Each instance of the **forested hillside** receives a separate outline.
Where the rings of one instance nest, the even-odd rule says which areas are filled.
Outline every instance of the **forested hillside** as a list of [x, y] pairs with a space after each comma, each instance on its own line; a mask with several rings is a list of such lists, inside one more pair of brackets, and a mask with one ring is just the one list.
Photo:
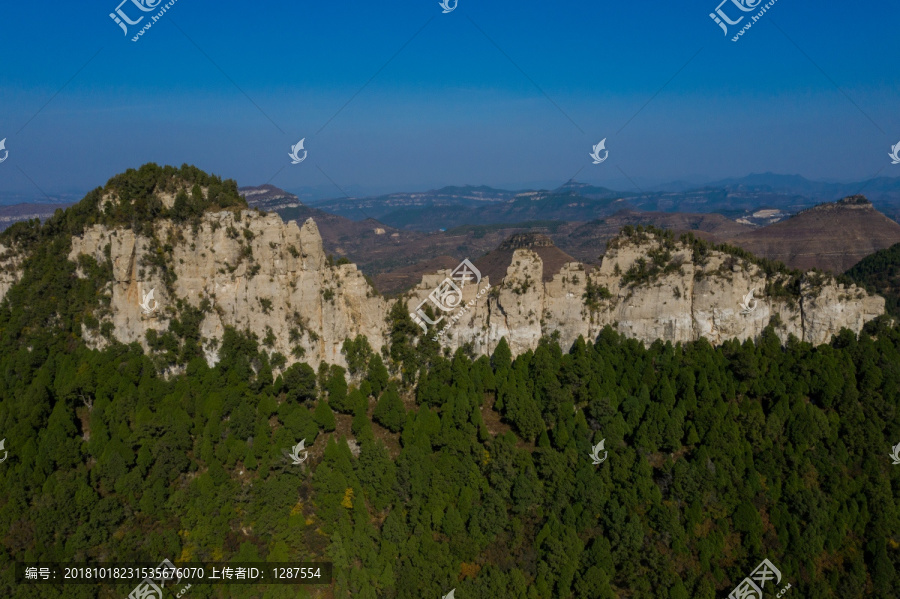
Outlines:
[[[8, 235], [32, 248], [21, 279], [0, 303], [0, 435], [10, 456], [0, 467], [0, 592], [7, 597], [126, 597], [132, 586], [18, 586], [13, 583], [13, 561], [333, 561], [334, 584], [321, 587], [192, 586], [187, 597], [287, 597], [438, 598], [454, 588], [457, 599], [536, 598], [723, 598], [765, 558], [778, 566], [791, 598], [894, 597], [900, 556], [900, 472], [887, 455], [900, 440], [900, 331], [882, 318], [857, 337], [848, 331], [819, 348], [793, 340], [784, 348], [770, 327], [757, 342], [642, 346], [607, 329], [598, 337], [561, 349], [552, 337], [514, 360], [504, 341], [491, 356], [474, 359], [464, 348], [446, 357], [397, 304], [390, 315], [391, 343], [381, 355], [361, 337], [344, 343], [348, 367], [280, 366], [254, 332], [226, 331], [216, 365], [209, 367], [198, 345], [198, 314], [185, 307], [146, 356], [137, 344], [90, 351], [81, 339], [81, 325], [103, 302], [97, 294], [109, 266], [84, 261], [80, 266], [94, 275], [81, 280], [66, 257], [72, 232], [96, 212], [61, 212], [45, 225], [16, 226]], [[304, 438], [310, 459], [296, 467], [282, 453]], [[588, 454], [603, 439], [609, 458], [595, 466]], [[189, 213], [213, 209], [198, 198]]]
[[886, 300], [885, 307], [886, 311], [895, 316], [900, 316], [900, 243], [899, 243], [868, 256], [849, 269], [846, 273], [853, 281], [874, 291], [884, 296]]

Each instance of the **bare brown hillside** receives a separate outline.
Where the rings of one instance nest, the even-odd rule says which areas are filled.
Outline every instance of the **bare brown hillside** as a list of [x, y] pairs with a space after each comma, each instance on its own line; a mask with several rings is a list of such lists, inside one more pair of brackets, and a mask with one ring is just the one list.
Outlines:
[[842, 273], [870, 254], [900, 242], [900, 225], [875, 209], [866, 197], [860, 195], [845, 198], [837, 202], [822, 204], [802, 212], [791, 218], [763, 228], [731, 237], [728, 242], [747, 250], [759, 256], [783, 262], [789, 266], [800, 269], [818, 268], [835, 273]]
[[410, 288], [419, 282], [424, 274], [457, 267], [461, 260], [447, 255], [443, 255], [393, 270], [379, 273], [374, 276], [374, 281], [377, 289], [384, 293], [395, 293]]
[[498, 284], [507, 274], [507, 269], [513, 261], [513, 253], [519, 249], [530, 249], [539, 255], [543, 264], [543, 280], [548, 283], [561, 269], [565, 263], [577, 261], [573, 257], [557, 248], [551, 238], [543, 234], [532, 232], [514, 234], [507, 239], [494, 250], [475, 261], [475, 266], [480, 270], [483, 277], [488, 276], [492, 285]]
[[644, 212], [632, 210], [622, 210], [609, 217], [584, 223], [568, 223], [575, 226], [567, 227], [563, 234], [553, 236], [555, 242], [561, 249], [582, 261], [590, 263], [598, 261], [599, 257], [605, 253], [607, 241], [619, 234], [623, 227], [628, 226], [649, 225], [672, 230], [677, 234], [691, 232], [700, 237], [716, 242], [753, 230], [750, 226], [739, 224], [733, 220], [719, 214], [670, 213], [664, 212]]
[[513, 225], [468, 226], [450, 230], [427, 233], [394, 229], [375, 220], [355, 221], [304, 205], [278, 210], [284, 218], [302, 222], [311, 216], [319, 225], [326, 252], [337, 257], [347, 257], [373, 278], [379, 291], [392, 294], [409, 289], [420, 281], [423, 274], [454, 266], [468, 257], [495, 283], [504, 277], [516, 244], [533, 245], [545, 264], [545, 280], [554, 275], [565, 262], [576, 260], [595, 266], [606, 251], [606, 243], [626, 226], [651, 225], [672, 230], [677, 233], [688, 232], [717, 243], [728, 242], [760, 256], [784, 262], [790, 266], [802, 269], [816, 267], [835, 273], [843, 272], [866, 256], [900, 242], [900, 225], [882, 214], [863, 196], [852, 196], [838, 202], [819, 205], [788, 219], [762, 228], [754, 229], [718, 214], [665, 213], [622, 210], [611, 216], [589, 222], [524, 223]]

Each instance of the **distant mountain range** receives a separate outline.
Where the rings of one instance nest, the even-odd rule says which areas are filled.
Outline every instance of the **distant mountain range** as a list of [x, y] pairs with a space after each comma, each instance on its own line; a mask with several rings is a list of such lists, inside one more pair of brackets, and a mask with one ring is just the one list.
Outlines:
[[846, 183], [833, 183], [813, 181], [798, 175], [784, 175], [772, 173], [753, 174], [739, 178], [730, 178], [712, 182], [702, 187], [722, 187], [730, 189], [741, 188], [772, 191], [784, 193], [793, 193], [810, 197], [818, 197], [824, 200], [835, 200], [865, 191], [868, 195], [876, 197], [882, 193], [896, 194], [900, 192], [900, 178], [880, 177], [866, 181]]
[[447, 187], [425, 192], [395, 193], [377, 196], [323, 200], [313, 203], [319, 209], [355, 220], [371, 218], [398, 229], [425, 231], [444, 230], [468, 224], [508, 224], [529, 220], [589, 221], [610, 216], [623, 209], [662, 212], [717, 213], [750, 225], [767, 225], [818, 204], [865, 192], [876, 207], [891, 218], [900, 218], [900, 178], [881, 177], [864, 182], [848, 183], [831, 183], [811, 181], [800, 176], [765, 173], [721, 180], [697, 188], [641, 192], [624, 192], [573, 181], [553, 190], [529, 190], [511, 191], [484, 186]]
[[50, 217], [58, 209], [63, 209], [72, 204], [40, 203], [20, 203], [8, 206], [0, 206], [0, 230], [3, 230], [13, 223], [25, 220], [39, 219], [43, 221]]
[[[767, 173], [717, 181], [701, 188], [670, 191], [622, 192], [574, 180], [554, 190], [506, 190], [483, 186], [452, 186], [425, 192], [396, 193], [362, 198], [346, 198], [304, 203], [298, 195], [271, 185], [241, 187], [239, 191], [251, 206], [278, 213], [286, 220], [315, 219], [319, 224], [326, 252], [349, 258], [374, 280], [380, 291], [394, 294], [418, 282], [424, 269], [442, 268], [467, 256], [474, 260], [497, 248], [512, 235], [529, 232], [545, 235], [563, 252], [586, 264], [596, 263], [606, 250], [606, 242], [626, 226], [652, 225], [697, 235], [715, 242], [728, 242], [799, 268], [817, 267], [840, 273], [873, 252], [900, 241], [900, 225], [890, 219], [900, 219], [900, 178], [884, 177], [857, 184], [813, 182], [802, 177]], [[27, 203], [0, 208], [0, 229], [19, 220], [48, 217], [65, 204]], [[873, 202], [860, 211], [845, 203], [836, 210], [807, 210], [863, 188]]]
[[[399, 193], [359, 198], [343, 198], [320, 201], [313, 204], [317, 208], [355, 220], [362, 220], [372, 218], [397, 227], [401, 220], [416, 224], [425, 221], [433, 221], [436, 219], [427, 217], [429, 210], [440, 210], [448, 214], [457, 213], [463, 214], [470, 213], [472, 208], [479, 209], [491, 204], [507, 202], [516, 198], [517, 192], [496, 189], [486, 186], [449, 186], [436, 190], [421, 192]], [[428, 230], [420, 226], [407, 227], [418, 230]], [[404, 215], [417, 214], [416, 218], [408, 218]]]
[[[755, 191], [746, 183], [736, 183], [732, 189], [721, 188], [677, 193], [623, 194], [600, 187], [573, 182], [555, 191], [511, 192], [484, 187], [447, 187], [432, 193], [396, 194], [364, 199], [359, 209], [380, 217], [352, 219], [355, 200], [345, 199], [276, 209], [285, 220], [317, 221], [326, 253], [349, 258], [368, 274], [382, 293], [397, 293], [417, 284], [423, 273], [451, 267], [467, 256], [491, 272], [493, 281], [503, 277], [501, 265], [516, 239], [544, 239], [553, 244], [552, 257], [545, 260], [558, 268], [567, 256], [589, 265], [599, 263], [608, 242], [626, 226], [653, 226], [689, 233], [716, 243], [728, 243], [795, 268], [818, 268], [839, 274], [873, 252], [900, 242], [900, 225], [883, 215], [863, 196], [816, 204], [800, 195], [778, 195], [761, 188]], [[240, 189], [252, 207], [272, 206], [295, 197], [270, 186], [265, 190]], [[432, 218], [449, 225], [445, 230], [422, 230], [417, 227]], [[734, 206], [731, 217], [706, 209], [725, 203]], [[665, 210], [661, 208], [696, 209], [692, 212]], [[502, 254], [503, 260], [490, 257]]]
[[[637, 192], [617, 190], [573, 181], [553, 190], [539, 189], [508, 190], [482, 186], [450, 186], [428, 191], [390, 193], [381, 195], [324, 199], [329, 192], [328, 188], [307, 188], [285, 191], [274, 186], [244, 187], [242, 191], [255, 190], [271, 205], [260, 204], [261, 209], [275, 210], [278, 202], [306, 204], [357, 221], [371, 218], [394, 228], [427, 232], [473, 224], [508, 224], [529, 220], [560, 220], [585, 222], [610, 216], [623, 209], [664, 212], [718, 213], [749, 225], [767, 225], [820, 203], [862, 193], [870, 199], [876, 208], [894, 220], [900, 219], [900, 177], [881, 177], [862, 182], [838, 183], [811, 181], [801, 176], [763, 173], [737, 178], [729, 178], [698, 185], [678, 181]], [[12, 208], [17, 203], [17, 212], [47, 218], [57, 206], [21, 195], [0, 197], [0, 204]], [[66, 207], [81, 198], [69, 193], [60, 196], [59, 207]], [[0, 229], [15, 220], [0, 220]], [[267, 199], [266, 193], [278, 195]]]

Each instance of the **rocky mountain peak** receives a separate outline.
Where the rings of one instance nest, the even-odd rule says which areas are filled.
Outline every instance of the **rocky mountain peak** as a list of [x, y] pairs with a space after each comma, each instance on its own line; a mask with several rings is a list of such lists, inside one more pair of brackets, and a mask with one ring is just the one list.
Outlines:
[[843, 198], [837, 202], [838, 205], [846, 207], [853, 206], [862, 206], [868, 208], [872, 208], [872, 204], [865, 195], [858, 194]]
[[[195, 339], [210, 365], [216, 362], [228, 329], [253, 332], [282, 367], [294, 362], [345, 364], [343, 341], [362, 335], [376, 352], [391, 340], [387, 316], [398, 301], [423, 324], [435, 324], [426, 334], [445, 329], [440, 343], [451, 350], [465, 346], [480, 354], [490, 354], [504, 336], [515, 355], [536, 348], [541, 338], [553, 334], [565, 348], [581, 337], [594, 340], [606, 325], [641, 342], [745, 339], [758, 337], [770, 323], [783, 341], [791, 335], [813, 344], [826, 342], [845, 327], [858, 332], [866, 322], [884, 312], [884, 300], [854, 286], [844, 287], [823, 273], [803, 273], [761, 262], [740, 249], [711, 245], [689, 235], [676, 240], [674, 233], [653, 227], [627, 226], [611, 241], [599, 267], [583, 265], [555, 246], [546, 235], [532, 231], [514, 235], [474, 262], [482, 276], [477, 285], [464, 285], [457, 295], [435, 294], [453, 270], [426, 276], [411, 293], [397, 300], [382, 298], [352, 262], [327, 260], [317, 220], [285, 221], [277, 214], [248, 209], [235, 184], [193, 169], [147, 165], [111, 179], [107, 187], [90, 193], [76, 210], [68, 211], [69, 228], [55, 234], [67, 236], [68, 260], [77, 263], [76, 276], [93, 279], [103, 300], [81, 322], [81, 334], [90, 347], [103, 348], [113, 341], [141, 344], [149, 353], [160, 353], [161, 339], [174, 331], [169, 323], [193, 322]], [[798, 223], [811, 231], [847, 229], [865, 240], [877, 236], [877, 216], [892, 235], [900, 226], [875, 211], [855, 209], [870, 206], [864, 198], [852, 196], [828, 211], [796, 216], [785, 236], [796, 240]], [[0, 250], [0, 299], [15, 285], [35, 285], [44, 274], [26, 260], [26, 253], [51, 242], [14, 231]], [[104, 195], [117, 196], [111, 210], [99, 210]], [[170, 208], [161, 201], [162, 194], [175, 196]], [[805, 252], [828, 250], [806, 243]], [[840, 205], [852, 208], [849, 212], [835, 212]], [[462, 257], [447, 257], [451, 265]]]
[[[659, 339], [675, 342], [707, 338], [713, 343], [757, 337], [770, 322], [779, 322], [776, 332], [783, 340], [791, 335], [814, 344], [826, 342], [844, 327], [858, 332], [867, 321], [884, 312], [884, 300], [855, 287], [843, 287], [827, 276], [782, 270], [767, 271], [747, 255], [692, 241], [677, 241], [667, 231], [632, 230], [613, 241], [599, 268], [590, 269], [560, 251], [539, 234], [522, 234], [507, 242], [527, 246], [493, 251], [475, 263], [484, 276], [479, 285], [465, 286], [458, 310], [439, 305], [430, 312], [438, 328], [448, 328], [440, 343], [454, 349], [469, 343], [476, 353], [489, 354], [505, 336], [515, 355], [535, 348], [542, 337], [558, 332], [561, 346], [569, 347], [578, 337], [595, 338], [606, 325], [647, 344]], [[123, 343], [138, 342], [151, 352], [149, 340], [165, 333], [185, 301], [203, 314], [198, 329], [208, 363], [215, 363], [227, 327], [252, 331], [288, 363], [303, 361], [315, 367], [321, 362], [344, 364], [343, 341], [363, 334], [377, 352], [390, 340], [386, 317], [394, 301], [403, 301], [411, 314], [436, 301], [433, 292], [450, 271], [425, 277], [409, 296], [390, 301], [377, 294], [353, 264], [333, 265], [327, 260], [316, 221], [284, 223], [277, 214], [228, 210], [205, 213], [193, 227], [162, 218], [140, 231], [110, 224], [92, 224], [73, 238], [69, 259], [77, 262], [82, 254], [110, 267], [111, 277], [104, 289], [109, 305], [97, 321], [83, 323], [82, 334], [91, 347], [105, 347], [104, 330]], [[6, 265], [12, 274], [0, 282], [1, 294], [23, 274], [8, 255]], [[152, 291], [155, 304], [149, 312], [145, 306]]]
[[824, 203], [801, 212], [790, 218], [735, 237], [727, 241], [757, 255], [783, 262], [791, 267], [805, 270], [815, 267], [835, 273], [842, 273], [873, 252], [889, 247], [900, 241], [900, 225], [877, 210], [865, 196], [853, 195], [836, 202]]
[[550, 281], [566, 263], [576, 261], [573, 257], [559, 249], [548, 236], [537, 232], [528, 231], [512, 235], [494, 250], [476, 260], [475, 265], [494, 283], [498, 283], [507, 276], [507, 270], [513, 258], [514, 253], [521, 250], [529, 250], [535, 252], [542, 264], [542, 277], [544, 281]]
[[554, 247], [553, 241], [546, 235], [535, 232], [527, 232], [523, 233], [518, 233], [511, 236], [497, 248], [503, 250], [528, 249], [542, 247]]
[[249, 206], [268, 211], [273, 211], [287, 208], [298, 207], [303, 205], [297, 196], [273, 185], [269, 184], [258, 186], [240, 187], [238, 191], [242, 197], [246, 200]]
[[858, 194], [849, 196], [835, 202], [823, 203], [809, 209], [809, 212], [820, 212], [836, 210], [844, 210], [848, 209], [853, 210], [874, 210], [873, 206], [866, 196]]

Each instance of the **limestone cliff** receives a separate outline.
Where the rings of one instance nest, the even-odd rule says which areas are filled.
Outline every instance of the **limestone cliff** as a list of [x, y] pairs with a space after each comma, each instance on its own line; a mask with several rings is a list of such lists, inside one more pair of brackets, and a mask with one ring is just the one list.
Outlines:
[[[213, 364], [217, 358], [217, 347], [227, 326], [254, 332], [269, 351], [280, 352], [291, 362], [302, 360], [315, 366], [321, 361], [344, 364], [341, 347], [345, 338], [365, 335], [377, 351], [386, 335], [385, 316], [389, 307], [352, 264], [329, 265], [316, 224], [310, 219], [300, 228], [295, 222], [284, 223], [277, 214], [262, 215], [253, 211], [231, 212], [207, 213], [197, 227], [177, 225], [168, 219], [156, 222], [152, 235], [137, 235], [130, 229], [111, 229], [97, 224], [73, 239], [70, 260], [87, 253], [102, 263], [109, 257], [113, 268], [113, 280], [108, 291], [111, 297], [107, 320], [113, 324], [113, 337], [125, 343], [137, 341], [147, 348], [147, 330], [165, 331], [176, 313], [179, 300], [206, 311], [200, 328], [208, 361]], [[102, 344], [102, 338], [85, 331], [85, 336], [95, 344]], [[154, 301], [143, 301], [152, 289]]]
[[[530, 249], [516, 249], [504, 279], [498, 284], [484, 277], [479, 284], [463, 286], [463, 301], [469, 303], [480, 286], [495, 285], [485, 299], [478, 301], [447, 329], [440, 341], [453, 349], [471, 342], [476, 353], [491, 353], [501, 338], [506, 337], [514, 355], [535, 348], [541, 336], [558, 333], [561, 345], [566, 349], [581, 335], [591, 340], [608, 324], [627, 336], [649, 344], [658, 339], [682, 343], [704, 337], [716, 344], [734, 338], [742, 340], [757, 337], [771, 321], [777, 324], [776, 330], [782, 341], [792, 335], [814, 344], [826, 342], [844, 327], [857, 332], [868, 321], [884, 312], [884, 298], [869, 295], [857, 286], [846, 287], [814, 271], [798, 278], [787, 271], [766, 273], [755, 261], [740, 254], [711, 250], [696, 253], [692, 246], [648, 233], [614, 239], [599, 268], [589, 272], [579, 263], [568, 263], [548, 282], [542, 282], [543, 267], [540, 257]], [[451, 271], [425, 277], [406, 301], [412, 313]], [[443, 311], [430, 299], [436, 315], [446, 317], [437, 326], [444, 326], [455, 313]]]
[[21, 264], [24, 257], [21, 252], [0, 243], [0, 299], [2, 299], [13, 285], [21, 278], [22, 274]]
[[[424, 276], [421, 283], [402, 300], [411, 314], [431, 303], [427, 316], [445, 328], [439, 342], [453, 350], [469, 342], [477, 354], [490, 353], [504, 336], [515, 355], [536, 347], [542, 336], [555, 335], [566, 349], [581, 335], [592, 340], [606, 325], [643, 342], [663, 341], [684, 342], [704, 337], [717, 344], [729, 339], [756, 338], [771, 321], [784, 341], [791, 335], [815, 344], [826, 342], [844, 327], [856, 331], [884, 311], [884, 300], [855, 287], [839, 285], [830, 277], [812, 272], [802, 276], [761, 263], [741, 251], [719, 251], [708, 246], [675, 241], [668, 235], [632, 232], [612, 240], [600, 266], [592, 269], [573, 261], [553, 269], [555, 274], [547, 278], [540, 255], [529, 247], [515, 247], [504, 276], [496, 281], [472, 273], [442, 307], [461, 306], [445, 312], [431, 294], [447, 280], [450, 270]], [[322, 361], [346, 365], [341, 350], [344, 340], [363, 334], [377, 352], [387, 343], [389, 333], [386, 318], [393, 303], [378, 295], [354, 264], [332, 264], [323, 251], [321, 237], [314, 221], [284, 223], [278, 215], [246, 210], [210, 212], [188, 225], [161, 218], [137, 233], [132, 229], [93, 225], [72, 239], [70, 261], [84, 253], [111, 267], [112, 277], [105, 291], [109, 305], [98, 313], [101, 327], [84, 325], [83, 336], [94, 347], [109, 343], [100, 332], [111, 327], [111, 336], [124, 343], [137, 342], [149, 350], [148, 331], [163, 332], [189, 306], [202, 311], [200, 330], [207, 361], [215, 364], [226, 326], [254, 332], [265, 349], [284, 355], [288, 363], [303, 361], [315, 367]], [[21, 276], [21, 256], [0, 246], [0, 295]]]

